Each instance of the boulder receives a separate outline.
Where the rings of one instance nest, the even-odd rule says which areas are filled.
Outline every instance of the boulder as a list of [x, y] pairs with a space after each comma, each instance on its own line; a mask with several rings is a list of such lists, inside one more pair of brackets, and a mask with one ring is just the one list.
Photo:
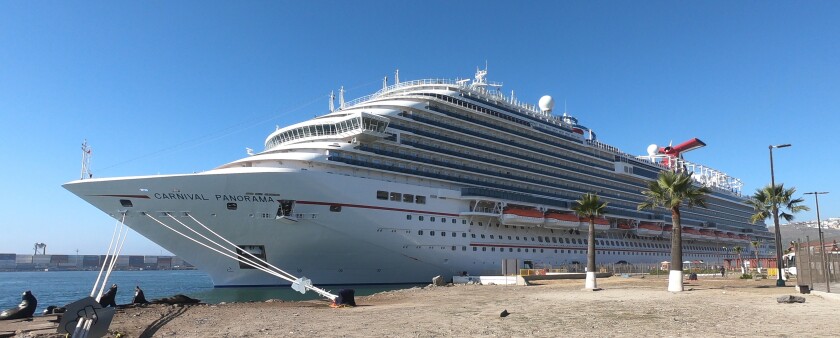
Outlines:
[[437, 286], [445, 286], [446, 284], [446, 283], [442, 276], [438, 275], [439, 276], [435, 276], [432, 280], [432, 285]]
[[800, 296], [787, 295], [785, 296], [781, 296], [777, 298], [777, 302], [780, 303], [803, 303], [805, 302], [805, 298]]

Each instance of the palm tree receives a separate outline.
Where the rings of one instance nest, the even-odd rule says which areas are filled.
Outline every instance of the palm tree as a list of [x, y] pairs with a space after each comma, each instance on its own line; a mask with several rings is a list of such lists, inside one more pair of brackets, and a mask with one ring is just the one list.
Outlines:
[[680, 208], [684, 203], [686, 207], [700, 206], [706, 208], [704, 196], [711, 191], [706, 187], [694, 186], [691, 175], [681, 172], [661, 171], [656, 180], [650, 181], [647, 189], [641, 192], [647, 197], [646, 201], [638, 205], [638, 210], [648, 209], [653, 210], [658, 207], [663, 207], [671, 211], [672, 228], [671, 259], [668, 291], [679, 292], [683, 291], [682, 251], [681, 220]]
[[[766, 220], [772, 217], [773, 207], [779, 204], [781, 213], [779, 217], [789, 222], [794, 219], [794, 213], [811, 210], [806, 206], [801, 204], [805, 201], [801, 198], [792, 198], [796, 191], [795, 187], [785, 189], [783, 184], [777, 184], [774, 190], [771, 184], [756, 190], [752, 197], [747, 201], [754, 209], [755, 213], [751, 218], [751, 222], [755, 223]], [[775, 202], [773, 196], [776, 196]]]
[[751, 241], [751, 245], [753, 248], [756, 260], [756, 268], [759, 273], [760, 273], [760, 268], [758, 250], [761, 243], [761, 242], [756, 240], [755, 241]]
[[580, 200], [575, 201], [575, 205], [571, 208], [578, 216], [589, 221], [587, 270], [585, 284], [585, 289], [593, 290], [597, 288], [596, 276], [595, 233], [595, 218], [603, 214], [605, 208], [608, 203], [600, 201], [597, 194], [587, 193], [582, 196]]
[[[804, 199], [800, 198], [792, 198], [796, 191], [795, 187], [785, 189], [783, 184], [779, 184], [775, 186], [769, 184], [762, 188], [756, 189], [755, 193], [747, 201], [754, 209], [755, 213], [750, 218], [751, 223], [763, 222], [763, 221], [773, 217], [774, 210], [782, 212], [778, 216], [790, 223], [794, 218], [794, 214], [801, 211], [806, 211], [810, 210], [807, 206], [803, 205]], [[776, 234], [779, 233], [777, 228]]]
[[743, 250], [744, 249], [740, 246], [735, 246], [733, 249], [733, 251], [737, 254], [738, 258], [738, 261], [741, 269], [741, 273], [744, 274], [745, 273], [744, 268], [743, 260], [742, 259], [741, 254]]

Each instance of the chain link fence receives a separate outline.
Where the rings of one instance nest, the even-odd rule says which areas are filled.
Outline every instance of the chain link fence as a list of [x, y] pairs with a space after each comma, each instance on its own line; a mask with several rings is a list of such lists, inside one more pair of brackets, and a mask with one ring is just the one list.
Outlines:
[[791, 267], [795, 267], [796, 283], [799, 287], [806, 286], [811, 290], [836, 293], [840, 293], [840, 261], [840, 250], [837, 246], [837, 240], [840, 238], [824, 239], [822, 244], [817, 240], [812, 240], [807, 237], [805, 242], [794, 242], [795, 258], [792, 263], [788, 263], [789, 273]]

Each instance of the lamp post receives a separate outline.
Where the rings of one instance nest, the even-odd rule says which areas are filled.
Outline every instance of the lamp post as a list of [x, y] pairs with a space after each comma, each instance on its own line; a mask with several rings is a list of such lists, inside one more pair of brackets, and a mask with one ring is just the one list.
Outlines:
[[[773, 206], [772, 210], [775, 229], [775, 240], [777, 264], [777, 268], [780, 268], [782, 260], [782, 250], [781, 235], [779, 226], [778, 207], [778, 201], [777, 199], [774, 175], [773, 156], [773, 148], [782, 148], [791, 146], [791, 144], [782, 144], [780, 145], [769, 145], [771, 178], [771, 185], [773, 196]], [[778, 273], [778, 278], [776, 282], [776, 287], [786, 286], [781, 273]]]
[[822, 194], [826, 194], [829, 192], [809, 192], [805, 195], [814, 195], [815, 198], [818, 228], [818, 232], [820, 245], [821, 249], [820, 250], [822, 257], [823, 261], [824, 273], [826, 284], [826, 292], [830, 293], [829, 272], [829, 267], [825, 251], [825, 246], [823, 234], [821, 230], [821, 223], [819, 210], [818, 195]]

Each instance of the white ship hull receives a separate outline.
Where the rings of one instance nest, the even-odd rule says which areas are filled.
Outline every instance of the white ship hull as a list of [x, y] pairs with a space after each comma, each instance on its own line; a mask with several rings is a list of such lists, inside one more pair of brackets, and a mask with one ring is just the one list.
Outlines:
[[[241, 268], [238, 262], [192, 242], [150, 219], [145, 213], [184, 233], [190, 231], [161, 213], [170, 212], [185, 224], [212, 238], [200, 225], [183, 216], [185, 212], [224, 237], [239, 245], [264, 245], [268, 262], [296, 276], [305, 276], [322, 285], [422, 283], [437, 275], [452, 276], [465, 271], [473, 275], [500, 274], [502, 259], [517, 259], [541, 266], [562, 266], [586, 260], [584, 243], [545, 243], [532, 238], [554, 236], [581, 241], [586, 235], [533, 227], [490, 227], [488, 222], [465, 224], [459, 213], [468, 207], [467, 202], [456, 199], [430, 198], [426, 205], [376, 200], [376, 190], [397, 190], [422, 195], [443, 195], [456, 193], [426, 187], [312, 171], [283, 170], [266, 168], [198, 174], [75, 181], [64, 185], [67, 189], [118, 220], [124, 211], [126, 225], [209, 274], [216, 286], [287, 285], [285, 281], [255, 269]], [[633, 263], [653, 263], [663, 260], [669, 251], [662, 249], [656, 254], [640, 256], [625, 256], [626, 250], [613, 248], [612, 254], [599, 254], [599, 260], [604, 263], [632, 259]], [[294, 212], [301, 217], [295, 223], [276, 219], [279, 199], [293, 199], [297, 201]], [[265, 201], [242, 201], [249, 193], [278, 194]], [[227, 203], [238, 198], [236, 210], [227, 210]], [[132, 207], [122, 207], [120, 199], [132, 200]], [[446, 219], [446, 223], [427, 221], [431, 216]], [[330, 212], [330, 205], [342, 205], [341, 212]], [[506, 235], [522, 237], [520, 241], [508, 241]], [[420, 215], [426, 216], [424, 221], [417, 220]]]

